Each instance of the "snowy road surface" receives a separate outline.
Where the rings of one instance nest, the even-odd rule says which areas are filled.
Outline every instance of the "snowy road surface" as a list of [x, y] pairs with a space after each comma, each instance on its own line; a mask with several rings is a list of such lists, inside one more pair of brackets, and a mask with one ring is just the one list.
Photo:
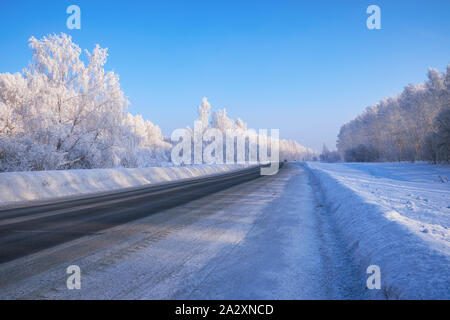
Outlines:
[[[288, 163], [276, 176], [267, 176], [241, 184], [174, 208], [163, 211], [150, 216], [95, 233], [0, 265], [0, 298], [51, 299], [59, 298], [72, 299], [100, 298], [105, 299], [295, 299], [366, 298], [369, 291], [365, 288], [366, 276], [353, 262], [333, 224], [313, 181], [302, 166]], [[66, 268], [70, 265], [78, 265], [81, 270], [81, 290], [68, 290], [66, 286]]]
[[134, 188], [128, 188], [100, 194], [96, 193], [89, 196], [73, 197], [68, 199], [52, 201], [44, 201], [37, 205], [0, 210], [0, 264], [44, 249], [102, 231], [124, 223], [142, 218], [163, 210], [177, 206], [238, 184], [260, 177], [260, 167], [254, 166], [221, 174], [208, 175], [192, 179], [184, 179], [172, 182], [148, 185]]

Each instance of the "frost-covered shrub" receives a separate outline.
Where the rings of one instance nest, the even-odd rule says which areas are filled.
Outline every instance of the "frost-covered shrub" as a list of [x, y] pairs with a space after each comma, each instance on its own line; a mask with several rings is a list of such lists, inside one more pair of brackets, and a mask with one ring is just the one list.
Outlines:
[[53, 146], [46, 144], [37, 144], [28, 138], [22, 138], [4, 139], [0, 139], [0, 171], [10, 171], [33, 170], [50, 170], [55, 168], [62, 161], [63, 155], [57, 151]]

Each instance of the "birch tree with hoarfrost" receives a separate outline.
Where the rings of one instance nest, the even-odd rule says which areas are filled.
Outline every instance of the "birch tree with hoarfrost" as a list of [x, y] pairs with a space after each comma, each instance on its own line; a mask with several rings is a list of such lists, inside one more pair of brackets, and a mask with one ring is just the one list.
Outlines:
[[[163, 141], [157, 129], [155, 134], [145, 133], [147, 141], [143, 142], [136, 129], [127, 125], [128, 118], [127, 113], [128, 102], [120, 87], [118, 75], [113, 72], [105, 72], [104, 67], [107, 60], [107, 49], [97, 46], [90, 52], [81, 50], [72, 40], [70, 36], [63, 34], [46, 36], [39, 40], [33, 37], [29, 38], [32, 52], [32, 61], [22, 73], [11, 74], [7, 73], [0, 74], [0, 171], [31, 170], [131, 166], [139, 164], [137, 159], [131, 160], [129, 155], [135, 151], [132, 147], [148, 145], [149, 136], [155, 137], [157, 145]], [[152, 126], [147, 123], [147, 131], [152, 132]]]
[[339, 151], [346, 161], [411, 161], [426, 160], [434, 162], [449, 162], [450, 158], [450, 123], [448, 114], [450, 109], [450, 64], [445, 71], [441, 73], [435, 69], [429, 68], [428, 73], [428, 78], [426, 82], [415, 85], [407, 85], [401, 94], [394, 97], [386, 98], [368, 108], [354, 119], [342, 126], [339, 133], [337, 146]]

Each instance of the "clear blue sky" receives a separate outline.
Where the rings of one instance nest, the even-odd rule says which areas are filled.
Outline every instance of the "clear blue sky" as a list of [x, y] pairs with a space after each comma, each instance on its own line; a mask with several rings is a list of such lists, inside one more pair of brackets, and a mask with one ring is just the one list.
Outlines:
[[[106, 68], [119, 74], [122, 87], [132, 104], [131, 112], [141, 114], [161, 127], [164, 134], [169, 135], [173, 129], [191, 125], [196, 117], [196, 107], [206, 95], [215, 109], [225, 107], [232, 118], [240, 117], [253, 128], [280, 128], [281, 137], [294, 139], [307, 146], [320, 149], [324, 142], [331, 148], [335, 147], [336, 136], [341, 125], [353, 118], [367, 106], [375, 103], [384, 97], [399, 93], [406, 84], [425, 81], [428, 66], [444, 70], [450, 59], [450, 0], [407, 1], [395, 0], [349, 1], [290, 1], [220, 0], [148, 1], [37, 1], [0, 0], [0, 72], [14, 72], [22, 70], [32, 58], [27, 41], [30, 36], [41, 37], [47, 34], [64, 32], [72, 35], [74, 41], [82, 48], [92, 49], [96, 43], [109, 48], [109, 58]], [[71, 4], [79, 4], [82, 14], [82, 30], [67, 30], [66, 25], [66, 7]], [[381, 7], [382, 30], [367, 30], [366, 25], [366, 9], [371, 3]]]

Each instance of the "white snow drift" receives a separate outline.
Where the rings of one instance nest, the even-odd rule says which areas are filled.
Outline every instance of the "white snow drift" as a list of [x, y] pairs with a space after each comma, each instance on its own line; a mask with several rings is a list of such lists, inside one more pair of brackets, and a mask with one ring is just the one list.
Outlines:
[[217, 174], [229, 172], [247, 167], [249, 165], [198, 165], [200, 166], [178, 167], [159, 167], [139, 168], [131, 169], [127, 168], [115, 169], [84, 169], [51, 171], [31, 172], [0, 173], [0, 208], [16, 204], [23, 204], [29, 201], [38, 200], [44, 200], [72, 196], [76, 196], [90, 193], [111, 191], [129, 187], [143, 186], [144, 185]]
[[307, 163], [307, 167], [311, 169], [320, 182], [337, 225], [355, 256], [364, 269], [373, 264], [381, 267], [382, 291], [387, 298], [414, 299], [450, 299], [450, 203], [450, 168], [446, 166], [435, 166], [422, 163], [405, 163], [339, 164]]

